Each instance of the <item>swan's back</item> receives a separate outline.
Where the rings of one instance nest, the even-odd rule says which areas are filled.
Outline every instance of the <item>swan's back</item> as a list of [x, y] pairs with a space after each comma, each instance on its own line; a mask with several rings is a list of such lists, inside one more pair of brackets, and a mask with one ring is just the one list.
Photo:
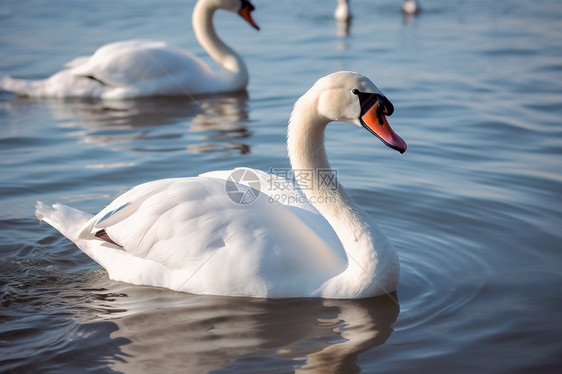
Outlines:
[[174, 79], [174, 75], [180, 73], [185, 69], [197, 73], [213, 74], [211, 70], [199, 59], [189, 52], [162, 41], [140, 40], [130, 40], [119, 42], [110, 43], [101, 47], [82, 65], [74, 66], [72, 74], [84, 76], [91, 75], [111, 86], [135, 84], [141, 80], [149, 80], [165, 78]]
[[[256, 200], [248, 204], [234, 203], [225, 193], [225, 179], [213, 177], [203, 176], [192, 178], [164, 179], [140, 185], [122, 195], [86, 223], [79, 234], [67, 236], [89, 255], [107, 269], [112, 279], [138, 284], [151, 284], [188, 292], [237, 296], [280, 297], [313, 296], [315, 291], [327, 280], [344, 270], [346, 261], [343, 249], [331, 227], [311, 206], [301, 200], [298, 204], [288, 205], [275, 200], [265, 183]], [[112, 244], [97, 237], [102, 230], [118, 245]], [[146, 279], [142, 276], [139, 266], [145, 269]], [[137, 263], [136, 268], [126, 265], [131, 261]], [[255, 171], [262, 179], [266, 173]]]

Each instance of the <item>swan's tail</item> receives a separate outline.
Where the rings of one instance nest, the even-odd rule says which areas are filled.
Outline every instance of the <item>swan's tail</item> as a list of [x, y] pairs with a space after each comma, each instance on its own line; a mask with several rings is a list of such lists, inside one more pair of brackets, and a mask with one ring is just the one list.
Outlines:
[[85, 225], [93, 216], [87, 213], [58, 203], [51, 206], [49, 206], [41, 202], [37, 202], [35, 213], [37, 218], [48, 223], [73, 242], [77, 243], [80, 235]]
[[32, 80], [16, 79], [9, 77], [5, 77], [0, 80], [0, 88], [7, 91], [13, 92], [20, 96], [37, 96], [37, 93], [44, 91], [45, 80]]
[[16, 79], [9, 77], [5, 77], [0, 80], [0, 88], [13, 92], [21, 96], [25, 96], [37, 98], [42, 98], [46, 97], [55, 98], [84, 97], [101, 97], [109, 87], [93, 77], [73, 74], [73, 69], [65, 69], [47, 78], [40, 80], [32, 80]]
[[135, 256], [115, 245], [89, 234], [90, 220], [93, 216], [82, 211], [60, 204], [49, 206], [41, 202], [37, 202], [35, 214], [39, 219], [48, 223], [73, 242], [87, 255], [107, 270], [110, 279], [136, 284], [144, 284], [175, 289], [180, 288], [172, 284], [185, 285], [185, 273], [180, 272], [173, 284], [170, 283], [170, 268], [157, 262]]

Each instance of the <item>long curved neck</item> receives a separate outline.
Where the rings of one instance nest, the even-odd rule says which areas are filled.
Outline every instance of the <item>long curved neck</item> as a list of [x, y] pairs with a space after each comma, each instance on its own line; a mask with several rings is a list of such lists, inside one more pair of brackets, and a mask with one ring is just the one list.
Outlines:
[[[364, 219], [366, 215], [347, 194], [337, 179], [337, 171], [332, 169], [327, 159], [324, 144], [324, 131], [330, 120], [324, 116], [318, 115], [316, 108], [316, 101], [304, 95], [297, 101], [289, 122], [287, 143], [289, 157], [293, 171], [305, 171], [313, 175], [314, 181], [302, 190], [314, 206], [330, 223], [338, 235], [346, 251], [355, 246], [357, 237], [361, 236], [361, 231], [367, 229]], [[354, 239], [350, 243], [350, 237]]]
[[196, 37], [200, 44], [219, 65], [228, 72], [234, 75], [237, 84], [243, 86], [240, 88], [245, 88], [249, 80], [247, 69], [241, 57], [232, 49], [225, 44], [217, 35], [214, 28], [212, 19], [217, 7], [206, 1], [198, 1], [193, 9], [192, 22]]
[[[330, 120], [318, 114], [316, 99], [306, 95], [297, 100], [290, 120], [287, 139], [289, 156], [293, 170], [305, 170], [317, 177], [310, 188], [303, 189], [309, 200], [328, 221], [338, 236], [348, 257], [348, 266], [345, 271], [325, 284], [325, 289], [332, 294], [340, 292], [348, 296], [353, 289], [357, 297], [368, 295], [386, 293], [394, 290], [396, 279], [392, 279], [392, 273], [396, 271], [397, 260], [390, 244], [384, 235], [376, 226], [371, 219], [347, 194], [339, 182], [334, 183], [338, 173], [331, 169], [327, 159], [324, 144], [324, 131]], [[377, 280], [374, 280], [376, 272]]]

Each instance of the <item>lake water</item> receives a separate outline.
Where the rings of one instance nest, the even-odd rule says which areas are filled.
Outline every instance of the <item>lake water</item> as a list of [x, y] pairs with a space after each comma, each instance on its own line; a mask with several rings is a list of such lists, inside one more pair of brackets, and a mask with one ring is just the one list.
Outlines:
[[[562, 369], [562, 158], [562, 4], [558, 1], [425, 0], [422, 13], [410, 20], [402, 17], [399, 0], [351, 1], [353, 17], [348, 33], [333, 18], [336, 1], [256, 1], [255, 19], [262, 28], [258, 33], [233, 14], [219, 13], [216, 18], [218, 33], [244, 57], [252, 77], [246, 95], [111, 102], [75, 100], [29, 100], [0, 91], [0, 372], [190, 372], [247, 373], [251, 372], [480, 373], [559, 373]], [[205, 171], [247, 166], [263, 170], [288, 167], [285, 144], [286, 123], [293, 103], [317, 78], [338, 70], [354, 70], [370, 77], [396, 106], [390, 123], [409, 145], [404, 156], [392, 151], [361, 129], [343, 124], [331, 124], [327, 136], [328, 156], [347, 190], [379, 223], [398, 251], [402, 270], [397, 292], [390, 296], [354, 301], [310, 299], [272, 300], [200, 296], [109, 281], [105, 271], [47, 224], [40, 224], [34, 215], [35, 201], [60, 202], [95, 214], [131, 186], [154, 179], [196, 175]], [[0, 3], [0, 75], [42, 79], [59, 70], [64, 63], [111, 41], [142, 38], [170, 41], [210, 61], [195, 40], [189, 23], [193, 1], [126, 0], [111, 2], [25, 1], [5, 0]]]

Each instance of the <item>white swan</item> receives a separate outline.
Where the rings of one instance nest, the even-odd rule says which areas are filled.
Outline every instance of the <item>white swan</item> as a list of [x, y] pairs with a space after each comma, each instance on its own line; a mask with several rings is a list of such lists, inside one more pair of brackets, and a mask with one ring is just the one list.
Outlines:
[[404, 2], [402, 8], [403, 13], [407, 15], [414, 15], [418, 13], [419, 12], [419, 8], [417, 3], [416, 0], [404, 0]]
[[349, 10], [349, 3], [348, 5], [349, 0], [338, 0], [338, 4], [334, 13], [334, 15], [335, 19], [343, 21], [345, 20], [349, 20], [351, 18], [351, 14]]
[[111, 279], [137, 284], [151, 285], [200, 294], [280, 298], [289, 297], [362, 298], [385, 294], [395, 290], [399, 276], [399, 262], [391, 244], [367, 214], [361, 210], [336, 181], [326, 157], [323, 140], [325, 127], [330, 121], [342, 121], [362, 126], [378, 137], [387, 145], [401, 152], [406, 151], [406, 144], [389, 126], [385, 116], [393, 113], [392, 104], [368, 78], [352, 72], [338, 72], [322, 78], [296, 102], [288, 127], [288, 150], [293, 170], [305, 178], [299, 180], [302, 190], [281, 177], [252, 169], [208, 172], [197, 177], [158, 180], [140, 185], [123, 194], [94, 216], [57, 203], [51, 207], [38, 202], [36, 213], [38, 218], [52, 225], [107, 270]]
[[245, 90], [248, 82], [248, 73], [242, 58], [217, 37], [212, 22], [213, 13], [219, 8], [238, 13], [254, 27], [260, 29], [253, 20], [250, 13], [255, 7], [247, 0], [199, 0], [194, 7], [192, 19], [195, 34], [200, 44], [222, 68], [216, 73], [201, 60], [187, 51], [161, 41], [135, 40], [110, 43], [101, 47], [91, 56], [77, 58], [66, 64], [67, 68], [46, 79], [32, 81], [5, 77], [0, 83], [0, 87], [23, 96], [64, 98], [71, 97], [88, 97], [108, 99], [120, 99], [147, 96], [169, 95], [204, 94]]

